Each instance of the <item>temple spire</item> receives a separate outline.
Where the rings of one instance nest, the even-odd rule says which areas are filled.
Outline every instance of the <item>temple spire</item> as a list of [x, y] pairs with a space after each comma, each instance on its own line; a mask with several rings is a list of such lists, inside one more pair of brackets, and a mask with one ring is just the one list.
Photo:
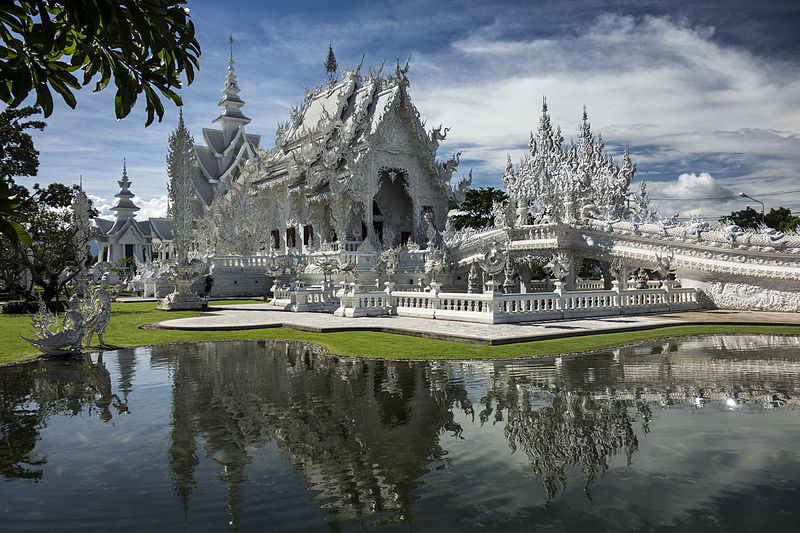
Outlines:
[[328, 79], [331, 84], [335, 83], [336, 79], [336, 74], [338, 66], [332, 47], [332, 43], [329, 43], [329, 50], [324, 66], [328, 75]]
[[233, 38], [229, 35], [229, 43], [230, 49], [225, 84], [222, 90], [223, 97], [218, 104], [222, 109], [218, 117], [211, 122], [215, 124], [220, 123], [224, 130], [230, 130], [249, 123], [250, 119], [242, 114], [240, 108], [246, 103], [237, 95], [240, 93], [234, 68], [233, 49]]
[[127, 175], [126, 160], [123, 158], [123, 173], [121, 179], [117, 180], [121, 190], [114, 196], [118, 199], [110, 210], [114, 212], [117, 219], [127, 219], [133, 217], [140, 208], [131, 201], [135, 196], [130, 190], [131, 182]]

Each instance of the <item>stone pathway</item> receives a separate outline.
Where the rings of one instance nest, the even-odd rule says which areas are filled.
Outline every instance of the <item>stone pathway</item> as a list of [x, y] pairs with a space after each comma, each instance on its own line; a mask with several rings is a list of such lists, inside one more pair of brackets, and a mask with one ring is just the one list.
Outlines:
[[492, 345], [611, 332], [643, 330], [672, 325], [691, 324], [758, 324], [771, 325], [782, 324], [797, 325], [800, 335], [800, 313], [775, 313], [714, 310], [632, 316], [618, 316], [494, 325], [407, 317], [378, 317], [342, 318], [324, 313], [298, 313], [269, 309], [267, 304], [240, 304], [217, 307], [196, 317], [161, 321], [153, 326], [160, 329], [193, 330], [238, 330], [283, 327], [312, 332], [353, 331], [377, 331], [446, 340]]

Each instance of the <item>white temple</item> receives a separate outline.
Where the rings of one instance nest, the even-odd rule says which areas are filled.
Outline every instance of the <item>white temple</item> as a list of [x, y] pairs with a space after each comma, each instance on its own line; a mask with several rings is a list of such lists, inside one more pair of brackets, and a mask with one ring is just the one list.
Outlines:
[[[302, 252], [329, 242], [370, 242], [372, 246], [393, 246], [413, 241], [422, 246], [428, 241], [428, 220], [438, 232], [444, 229], [448, 210], [463, 199], [465, 182], [453, 189], [449, 181], [458, 163], [458, 154], [445, 163], [436, 160], [436, 151], [445, 134], [440, 127], [428, 132], [408, 94], [407, 65], [401, 69], [399, 61], [392, 75], [382, 76], [382, 69], [361, 74], [361, 66], [345, 73], [338, 83], [334, 77], [307, 94], [302, 105], [292, 111], [291, 119], [279, 126], [275, 147], [268, 151], [257, 147], [258, 137], [244, 134], [244, 125], [250, 121], [240, 112], [244, 102], [239, 96], [231, 57], [221, 103], [223, 110], [215, 122], [223, 125], [223, 131], [203, 129], [204, 147], [196, 147], [198, 171], [194, 182], [199, 204], [208, 208], [200, 221], [199, 247], [235, 254]], [[238, 226], [231, 217], [249, 220], [247, 227]], [[244, 191], [235, 191], [245, 183]]]
[[[645, 184], [631, 188], [636, 168], [627, 148], [617, 162], [606, 152], [601, 138], [593, 134], [584, 108], [577, 141], [566, 146], [544, 103], [537, 132], [531, 135], [529, 151], [515, 167], [510, 160], [502, 176], [510, 200], [496, 207], [490, 227], [454, 231], [447, 214], [462, 203], [472, 174], [454, 181], [460, 153], [440, 162], [436, 153], [448, 129], [427, 129], [409, 95], [408, 63], [385, 76], [382, 68], [362, 72], [362, 65], [337, 77], [332, 52], [327, 63], [328, 80], [306, 93], [304, 100], [277, 129], [275, 146], [268, 150], [259, 146], [260, 137], [244, 132], [250, 121], [243, 113], [231, 50], [219, 116], [212, 122], [221, 129], [202, 129], [204, 146], [194, 145], [191, 181], [195, 193], [191, 253], [209, 265], [214, 297], [268, 295], [276, 309], [336, 312], [338, 316], [395, 315], [496, 323], [717, 307], [800, 312], [800, 236], [765, 228], [755, 231], [724, 223], [661, 217], [650, 209]], [[139, 254], [136, 244], [153, 235], [132, 221], [135, 210], [124, 174], [115, 210], [117, 221], [99, 221], [109, 260]], [[603, 279], [580, 279], [579, 272], [584, 260], [592, 260], [602, 268]], [[646, 271], [658, 279], [647, 281]], [[113, 248], [118, 243], [135, 248]]]
[[98, 262], [106, 262], [112, 265], [126, 259], [131, 266], [137, 262], [148, 262], [152, 260], [170, 260], [172, 231], [169, 218], [150, 218], [144, 221], [136, 221], [136, 212], [141, 209], [131, 200], [136, 196], [130, 190], [131, 182], [127, 174], [126, 164], [123, 160], [123, 174], [119, 181], [120, 191], [115, 195], [116, 201], [110, 210], [115, 213], [114, 219], [95, 218], [94, 222], [99, 234], [95, 239], [98, 246]]

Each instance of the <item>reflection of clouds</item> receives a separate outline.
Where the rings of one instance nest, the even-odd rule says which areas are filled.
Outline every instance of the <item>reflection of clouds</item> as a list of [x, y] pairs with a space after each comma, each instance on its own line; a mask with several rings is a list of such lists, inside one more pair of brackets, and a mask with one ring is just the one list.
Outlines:
[[37, 361], [0, 369], [0, 475], [8, 479], [41, 479], [48, 459], [35, 451], [36, 443], [41, 439], [40, 432], [47, 427], [49, 419], [58, 416], [77, 416], [85, 412], [89, 415], [95, 414], [102, 422], [110, 422], [116, 414], [125, 414], [129, 411], [125, 401], [112, 392], [111, 377], [100, 354], [95, 362], [87, 355], [78, 360], [56, 361]]

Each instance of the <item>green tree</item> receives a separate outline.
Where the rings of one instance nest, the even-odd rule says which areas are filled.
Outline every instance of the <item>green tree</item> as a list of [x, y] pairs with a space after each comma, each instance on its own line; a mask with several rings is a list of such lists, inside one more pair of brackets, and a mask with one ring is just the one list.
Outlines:
[[490, 187], [483, 187], [478, 189], [467, 189], [465, 199], [460, 209], [467, 214], [454, 216], [452, 221], [456, 230], [461, 229], [466, 227], [479, 228], [485, 227], [491, 220], [493, 205], [494, 202], [506, 202], [508, 197], [504, 191]]
[[14, 176], [35, 176], [38, 169], [38, 151], [35, 150], [31, 136], [25, 131], [31, 128], [44, 129], [45, 122], [25, 119], [39, 112], [36, 108], [26, 107], [18, 109], [6, 109], [0, 112], [0, 233], [15, 243], [21, 240], [30, 245], [30, 238], [23, 229], [20, 223], [25, 221], [26, 208], [23, 204], [23, 198], [27, 197], [27, 191], [15, 184]]
[[770, 227], [784, 232], [796, 229], [800, 226], [800, 217], [794, 216], [791, 213], [791, 209], [784, 207], [780, 207], [778, 208], [772, 208], [765, 216], [765, 224]]
[[[146, 126], [152, 123], [155, 114], [162, 120], [164, 109], [158, 93], [181, 106], [181, 99], [176, 92], [182, 85], [181, 76], [185, 75], [187, 83], [192, 83], [201, 51], [184, 0], [72, 0], [65, 2], [50, 0], [18, 0], [13, 3], [5, 1], [0, 9], [0, 77], [0, 98], [12, 107], [20, 105], [32, 91], [36, 93], [35, 107], [42, 109], [46, 118], [53, 112], [53, 90], [73, 109], [77, 103], [73, 91], [94, 82], [94, 91], [105, 89], [112, 77], [116, 86], [115, 111], [117, 118], [127, 117], [141, 92], [145, 94], [147, 114]], [[78, 70], [83, 74], [80, 79], [74, 75]]]
[[[29, 283], [41, 289], [43, 299], [48, 300], [55, 298], [63, 292], [77, 270], [75, 260], [77, 248], [84, 243], [75, 242], [75, 230], [71, 205], [79, 188], [75, 185], [71, 186], [55, 183], [42, 188], [38, 183], [34, 185], [32, 194], [26, 189], [20, 187], [20, 192], [26, 212], [24, 227], [31, 238], [30, 247], [20, 241], [15, 243], [4, 237], [0, 237], [0, 278], [12, 296], [28, 295], [33, 287], [22, 285], [25, 270], [29, 272]], [[73, 275], [63, 275], [69, 270], [73, 271]], [[97, 212], [93, 210], [90, 216], [97, 216]]]
[[743, 228], [758, 228], [762, 221], [762, 214], [749, 206], [743, 210], [737, 211], [733, 211], [728, 215], [720, 218], [720, 222], [730, 221]]
[[720, 222], [729, 220], [743, 228], [748, 228], [757, 229], [762, 223], [771, 228], [781, 231], [790, 231], [800, 228], [800, 217], [793, 216], [789, 208], [783, 207], [773, 208], [762, 217], [762, 213], [757, 211], [751, 207], [747, 207], [746, 209], [732, 212], [728, 216], [720, 218]]

